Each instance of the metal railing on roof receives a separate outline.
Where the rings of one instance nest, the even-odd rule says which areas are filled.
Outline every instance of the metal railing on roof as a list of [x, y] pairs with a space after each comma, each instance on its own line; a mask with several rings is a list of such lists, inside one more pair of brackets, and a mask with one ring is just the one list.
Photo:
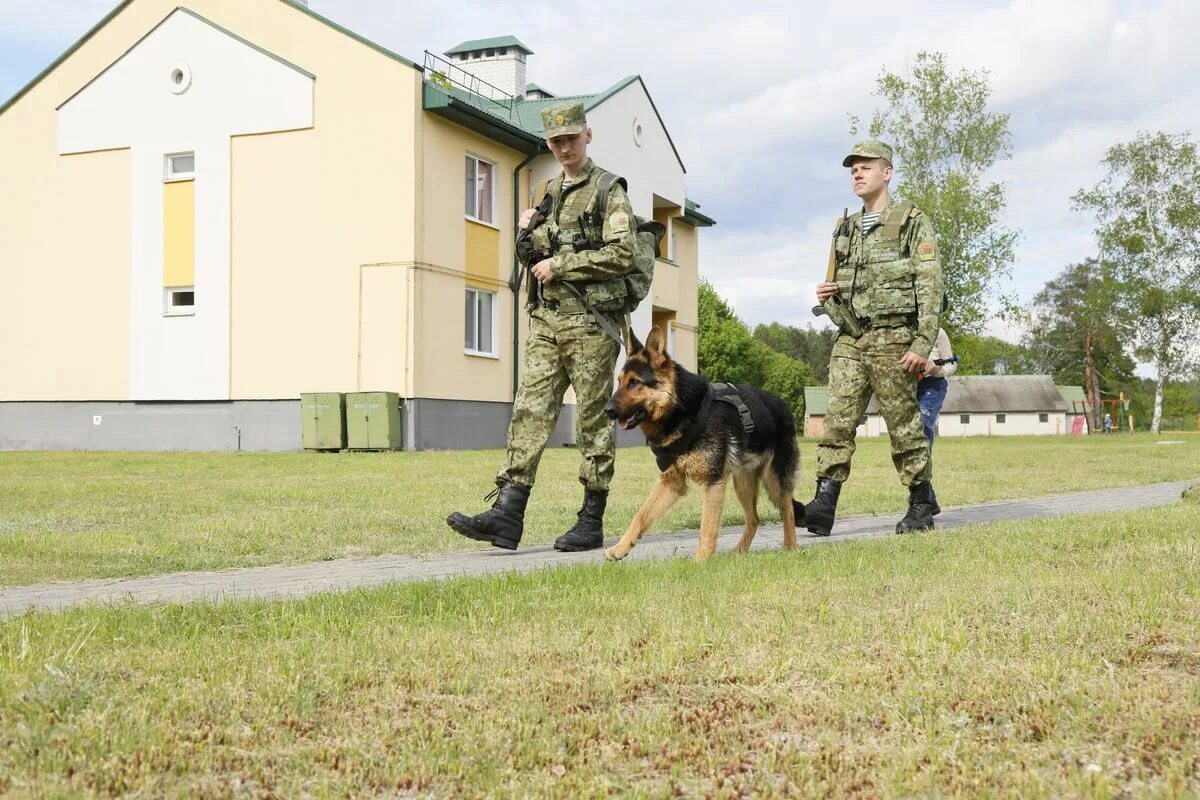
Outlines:
[[503, 116], [511, 121], [515, 118], [515, 98], [510, 94], [449, 61], [426, 50], [424, 54], [423, 73], [427, 80], [453, 96], [491, 114]]

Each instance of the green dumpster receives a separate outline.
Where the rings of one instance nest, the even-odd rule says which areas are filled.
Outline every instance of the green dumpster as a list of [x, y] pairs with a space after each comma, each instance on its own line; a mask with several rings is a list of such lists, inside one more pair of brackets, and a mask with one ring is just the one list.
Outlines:
[[302, 393], [301, 398], [302, 430], [302, 447], [307, 450], [342, 450], [346, 445], [345, 395], [338, 393]]
[[399, 394], [392, 392], [360, 392], [348, 394], [346, 399], [347, 447], [352, 450], [393, 450], [402, 448], [402, 433]]

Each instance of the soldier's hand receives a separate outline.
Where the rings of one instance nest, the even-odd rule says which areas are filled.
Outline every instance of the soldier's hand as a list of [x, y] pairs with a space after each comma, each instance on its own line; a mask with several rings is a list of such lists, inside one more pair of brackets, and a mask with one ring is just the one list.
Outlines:
[[823, 304], [831, 297], [839, 293], [839, 285], [835, 282], [824, 282], [817, 285], [816, 290], [816, 295], [819, 303]]
[[532, 221], [537, 213], [537, 208], [531, 208], [524, 211], [520, 219], [519, 226], [521, 229], [525, 229], [529, 228]]
[[538, 281], [543, 284], [548, 284], [554, 280], [554, 276], [551, 271], [551, 259], [544, 259], [536, 264], [531, 268], [531, 272]]
[[930, 365], [926, 359], [910, 351], [906, 351], [900, 359], [898, 363], [909, 373], [919, 373], [927, 371]]

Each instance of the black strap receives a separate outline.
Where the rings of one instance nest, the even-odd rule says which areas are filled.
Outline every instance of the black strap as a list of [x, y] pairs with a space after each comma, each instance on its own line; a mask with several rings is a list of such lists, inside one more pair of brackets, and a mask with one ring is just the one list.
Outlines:
[[685, 453], [696, 440], [704, 429], [705, 423], [710, 412], [714, 396], [711, 386], [707, 391], [698, 414], [693, 418], [689, 427], [676, 440], [665, 446], [659, 446], [651, 445], [652, 452], [655, 456], [657, 465], [661, 472], [665, 472], [675, 461], [677, 457]]
[[715, 399], [733, 406], [737, 411], [741, 419], [744, 433], [748, 435], [755, 430], [755, 425], [750, 412], [737, 390], [731, 383], [713, 384], [716, 391]]
[[660, 472], [664, 472], [673, 465], [677, 458], [688, 450], [704, 429], [706, 420], [711, 412], [711, 405], [714, 400], [733, 406], [738, 413], [741, 420], [744, 434], [748, 436], [756, 429], [750, 412], [737, 390], [732, 384], [718, 383], [709, 386], [699, 411], [687, 429], [676, 440], [665, 446], [650, 445], [652, 452], [655, 456]]
[[563, 280], [562, 284], [566, 288], [580, 300], [595, 319], [603, 330], [620, 345], [624, 347], [624, 340], [620, 333], [618, 333], [612, 324], [591, 304], [587, 300], [584, 294], [578, 290], [578, 288], [569, 282]]

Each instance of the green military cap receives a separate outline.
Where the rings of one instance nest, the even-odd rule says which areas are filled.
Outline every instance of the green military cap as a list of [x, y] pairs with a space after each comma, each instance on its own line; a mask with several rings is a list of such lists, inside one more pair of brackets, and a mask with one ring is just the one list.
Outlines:
[[852, 159], [857, 158], [882, 158], [890, 164], [893, 162], [893, 148], [880, 140], [864, 140], [855, 144], [850, 154], [845, 157], [842, 163], [843, 167], [849, 167]]
[[569, 136], [581, 133], [586, 130], [587, 124], [583, 103], [579, 101], [566, 101], [552, 104], [542, 109], [541, 114], [544, 127], [544, 137], [548, 139], [559, 136]]

